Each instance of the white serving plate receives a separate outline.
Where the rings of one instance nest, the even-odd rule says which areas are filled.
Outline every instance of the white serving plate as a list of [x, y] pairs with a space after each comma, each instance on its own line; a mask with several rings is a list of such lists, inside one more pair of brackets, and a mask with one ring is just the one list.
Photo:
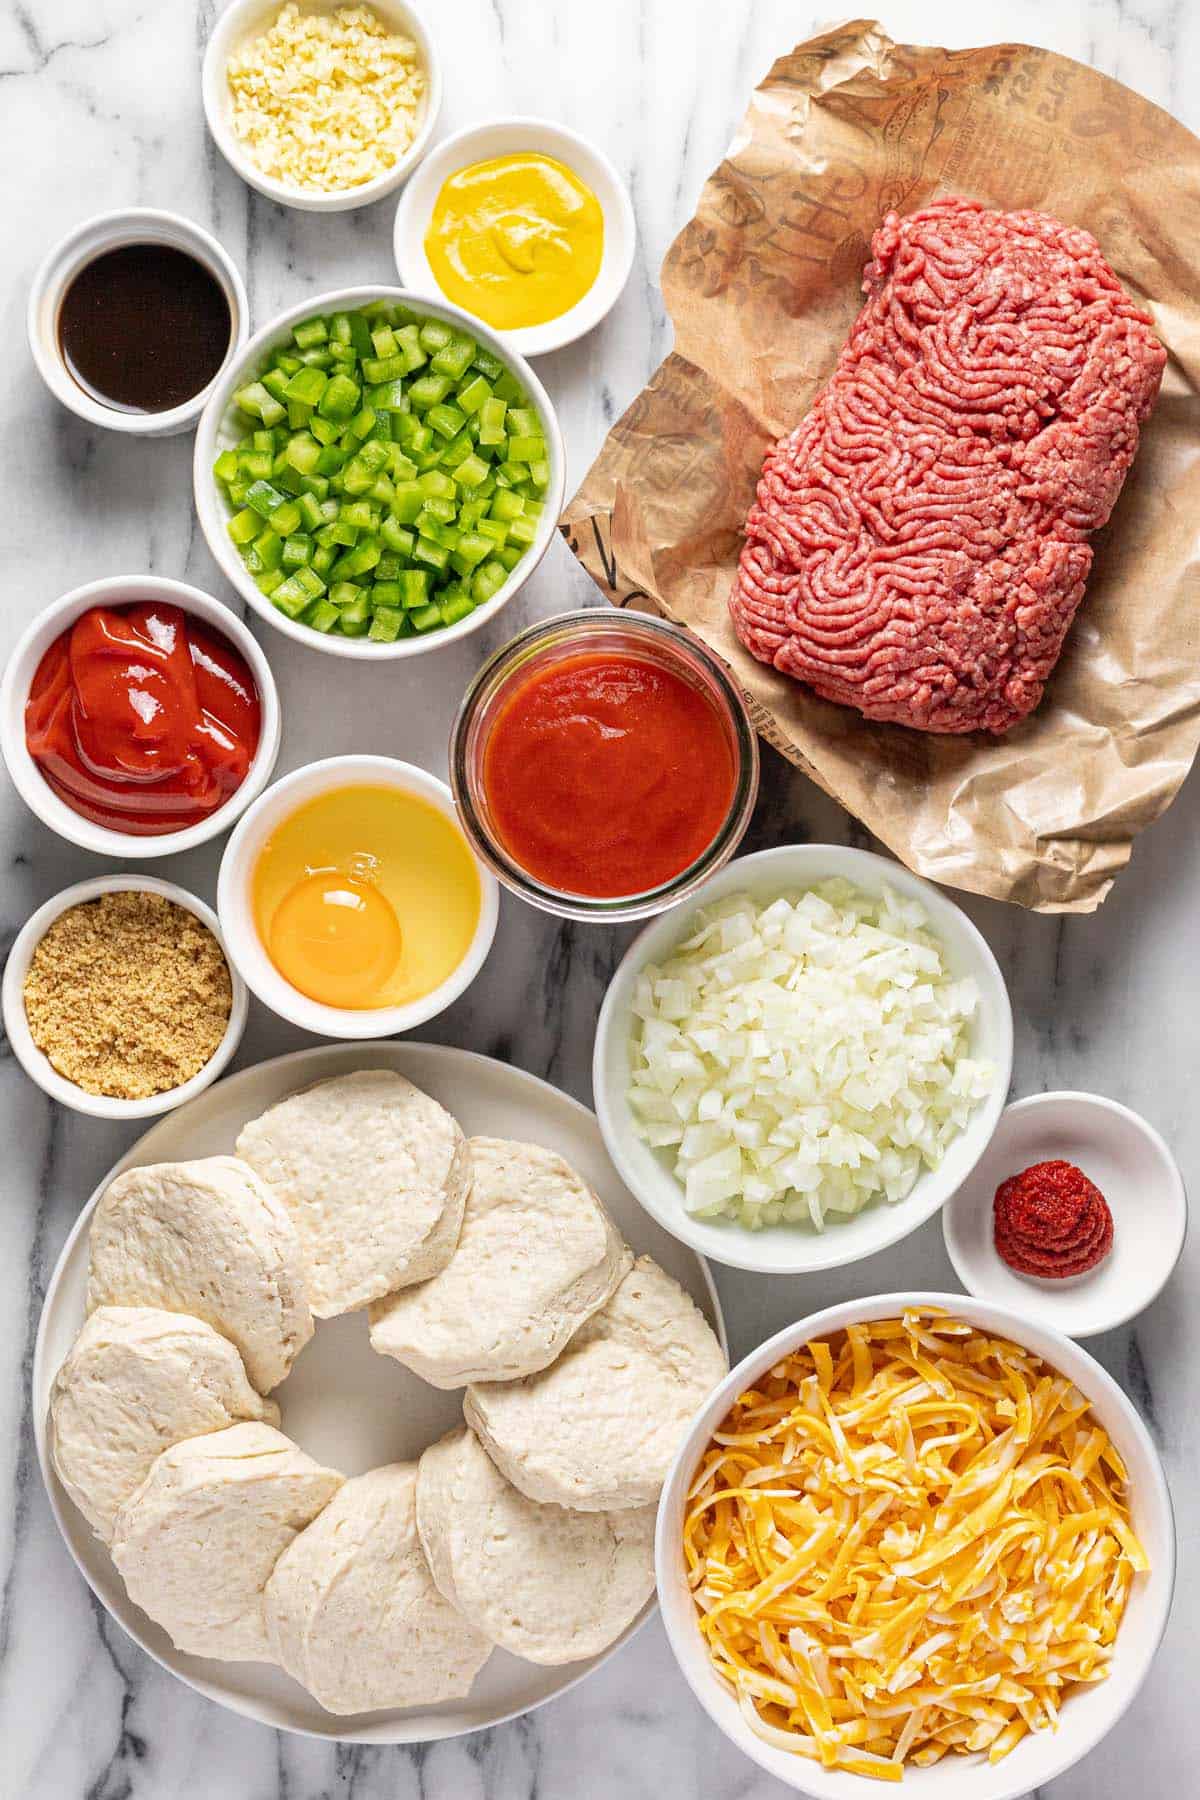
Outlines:
[[[84, 1319], [89, 1220], [100, 1194], [116, 1174], [129, 1166], [230, 1152], [241, 1124], [288, 1094], [317, 1080], [365, 1067], [397, 1069], [446, 1104], [470, 1135], [503, 1135], [535, 1141], [561, 1153], [591, 1182], [635, 1252], [651, 1254], [689, 1293], [726, 1343], [719, 1302], [705, 1263], [650, 1220], [621, 1184], [605, 1152], [595, 1117], [582, 1105], [530, 1074], [465, 1050], [425, 1044], [387, 1042], [315, 1048], [275, 1059], [228, 1077], [148, 1131], [108, 1174], [88, 1201], [60, 1257], [47, 1291], [34, 1356], [32, 1395], [37, 1454], [52, 1507], [68, 1549], [99, 1600], [141, 1647], [189, 1686], [231, 1710], [270, 1726], [327, 1739], [382, 1744], [440, 1740], [501, 1723], [563, 1693], [607, 1659], [654, 1612], [654, 1598], [612, 1646], [595, 1658], [556, 1668], [539, 1667], [496, 1649], [467, 1698], [435, 1706], [346, 1717], [333, 1716], [280, 1670], [264, 1663], [226, 1663], [180, 1653], [162, 1630], [131, 1602], [106, 1550], [65, 1494], [49, 1461], [46, 1425], [51, 1382]], [[434, 1391], [405, 1368], [369, 1349], [365, 1311], [323, 1322], [275, 1397], [282, 1409], [282, 1428], [311, 1454], [351, 1475], [392, 1460], [409, 1460], [461, 1418], [461, 1393]]]

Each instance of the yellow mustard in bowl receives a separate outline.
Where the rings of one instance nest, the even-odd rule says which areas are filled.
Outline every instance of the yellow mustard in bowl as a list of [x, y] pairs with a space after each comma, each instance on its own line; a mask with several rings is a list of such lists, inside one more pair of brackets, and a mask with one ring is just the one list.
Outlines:
[[439, 286], [448, 299], [497, 329], [508, 330], [542, 324], [565, 313], [588, 292], [600, 271], [604, 238], [603, 210], [594, 193], [568, 166], [544, 154], [527, 152], [487, 160], [461, 169], [447, 178], [437, 197], [425, 241], [426, 255]]

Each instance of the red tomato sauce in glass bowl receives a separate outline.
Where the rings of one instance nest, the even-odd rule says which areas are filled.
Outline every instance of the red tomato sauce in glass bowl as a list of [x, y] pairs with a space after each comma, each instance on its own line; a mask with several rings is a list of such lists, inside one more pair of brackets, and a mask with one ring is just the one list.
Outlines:
[[545, 910], [577, 918], [635, 918], [659, 911], [683, 897], [731, 856], [749, 821], [757, 785], [757, 741], [740, 695], [718, 660], [693, 637], [654, 618], [593, 609], [552, 619], [521, 634], [486, 664], [467, 693], [451, 741], [451, 775], [461, 820], [477, 852], [514, 891]]
[[25, 707], [25, 745], [46, 782], [68, 807], [99, 826], [137, 836], [165, 835], [203, 822], [225, 803], [245, 780], [259, 743], [262, 724], [261, 700], [254, 677], [242, 654], [221, 633], [172, 604], [144, 601], [127, 605], [95, 606], [80, 615], [45, 651], [34, 674]]

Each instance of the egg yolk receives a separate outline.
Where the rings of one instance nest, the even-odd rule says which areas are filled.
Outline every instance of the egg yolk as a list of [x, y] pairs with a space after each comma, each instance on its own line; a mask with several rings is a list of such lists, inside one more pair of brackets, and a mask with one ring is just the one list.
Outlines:
[[310, 999], [334, 1007], [370, 1006], [399, 963], [403, 942], [401, 928], [391, 904], [375, 886], [333, 868], [314, 872], [290, 888], [281, 901], [271, 922], [268, 947], [273, 961], [285, 979]]

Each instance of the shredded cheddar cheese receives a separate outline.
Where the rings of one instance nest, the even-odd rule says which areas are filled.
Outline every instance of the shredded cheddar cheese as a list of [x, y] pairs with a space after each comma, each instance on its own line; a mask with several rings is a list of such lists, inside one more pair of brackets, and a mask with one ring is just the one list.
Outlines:
[[733, 1689], [746, 1722], [765, 1741], [828, 1766], [898, 1782], [906, 1762], [929, 1766], [951, 1751], [999, 1760], [1028, 1732], [1054, 1729], [1067, 1691], [1105, 1678], [1133, 1576], [1150, 1566], [1129, 1524], [1126, 1471], [1114, 1447], [1071, 1382], [1031, 1352], [931, 1310], [914, 1311], [808, 1343], [740, 1396], [701, 1460], [685, 1517], [684, 1552], [699, 1619], [715, 1668]]

